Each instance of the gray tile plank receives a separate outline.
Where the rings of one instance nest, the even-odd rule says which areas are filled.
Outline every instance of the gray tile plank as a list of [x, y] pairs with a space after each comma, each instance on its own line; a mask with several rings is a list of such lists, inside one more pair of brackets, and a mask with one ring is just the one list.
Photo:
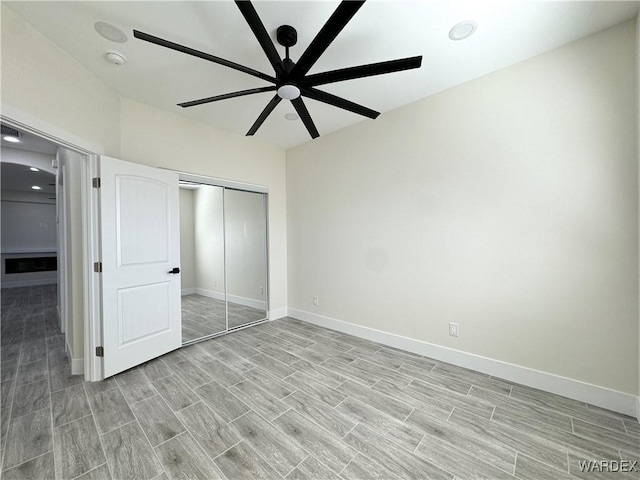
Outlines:
[[145, 375], [137, 367], [128, 371], [115, 376], [115, 378], [126, 400], [130, 403], [134, 403], [153, 396], [157, 394], [157, 392]]
[[430, 414], [432, 416], [445, 420], [447, 419], [453, 409], [453, 406], [443, 401], [437, 400], [411, 392], [411, 394], [407, 393], [404, 387], [392, 383], [385, 380], [381, 380], [372, 387], [373, 390], [378, 391], [418, 409]]
[[337, 411], [342, 412], [356, 421], [374, 431], [383, 432], [383, 435], [409, 451], [413, 451], [417, 446], [424, 435], [424, 432], [418, 429], [412, 424], [408, 424], [376, 409], [353, 398], [348, 398], [336, 408]]
[[215, 463], [228, 479], [269, 480], [279, 477], [276, 471], [251, 448], [247, 443], [243, 441], [225, 452], [215, 459]]
[[255, 355], [249, 358], [248, 360], [267, 371], [278, 378], [282, 379], [296, 372], [295, 369], [261, 352], [259, 355]]
[[458, 379], [443, 375], [439, 375], [430, 371], [426, 371], [412, 365], [403, 365], [397, 371], [404, 374], [441, 388], [450, 390], [465, 395], [468, 393], [471, 388], [471, 383], [465, 382]]
[[144, 480], [152, 479], [163, 472], [162, 466], [137, 422], [133, 422], [111, 431], [101, 436], [110, 470], [114, 479], [125, 479], [132, 478]]
[[81, 384], [53, 393], [51, 396], [53, 421], [54, 427], [62, 425], [73, 421], [88, 415], [92, 413], [86, 396], [84, 386]]
[[640, 443], [634, 438], [624, 433], [617, 432], [574, 418], [573, 421], [573, 430], [576, 435], [582, 437], [612, 446], [618, 449], [623, 449], [633, 453], [640, 454]]
[[570, 480], [574, 478], [565, 471], [564, 472], [556, 469], [536, 460], [530, 458], [523, 454], [519, 454], [516, 462], [515, 475], [518, 479], [525, 480]]
[[298, 388], [278, 378], [260, 367], [254, 367], [254, 368], [243, 373], [244, 377], [252, 382], [278, 399], [282, 399], [297, 390]]
[[194, 389], [207, 383], [209, 383], [214, 380], [212, 376], [191, 362], [182, 360], [172, 365], [172, 369], [176, 372], [180, 379], [184, 381], [190, 388]]
[[112, 478], [108, 465], [105, 463], [93, 469], [78, 477], [73, 480], [111, 480]]
[[433, 479], [452, 479], [453, 475], [432, 463], [406, 451], [394, 443], [373, 432], [362, 425], [358, 425], [344, 438], [345, 442], [364, 455], [382, 471], [388, 471], [405, 479], [422, 480], [426, 478]]
[[83, 383], [83, 375], [71, 375], [71, 365], [67, 362], [65, 364], [49, 368], [49, 375], [51, 391], [54, 392], [76, 385]]
[[309, 455], [305, 460], [286, 476], [286, 480], [316, 480], [320, 479], [325, 480], [341, 480], [343, 479], [330, 469], [318, 461], [313, 455]]
[[174, 374], [156, 381], [152, 383], [153, 386], [164, 399], [173, 411], [178, 411], [199, 401], [199, 397], [184, 383], [178, 375]]
[[[453, 423], [441, 421], [428, 416], [420, 411], [416, 410], [407, 418], [407, 423], [426, 434], [422, 444], [441, 443], [452, 445], [464, 452], [466, 456], [482, 460], [504, 471], [512, 473], [515, 464], [516, 450], [512, 448], [496, 442], [491, 438], [476, 434]], [[460, 470], [450, 470], [455, 473], [460, 477]]]
[[514, 385], [511, 395], [513, 399], [532, 404], [552, 411], [559, 412], [590, 423], [622, 433], [626, 433], [623, 420], [594, 410], [589, 410], [584, 403], [535, 389], [518, 385]]
[[156, 446], [172, 438], [185, 431], [184, 427], [172, 411], [167, 405], [161, 396], [157, 395], [156, 396], [143, 400], [132, 405], [131, 407], [141, 426], [152, 446]]
[[12, 419], [50, 406], [50, 400], [49, 383], [47, 379], [36, 382], [17, 386], [15, 389], [14, 400], [12, 412]]
[[403, 371], [404, 366], [397, 370], [394, 370], [371, 363], [364, 359], [356, 359], [349, 365], [372, 375], [377, 380], [383, 379], [388, 381], [394, 383], [404, 386], [408, 385], [412, 381], [412, 376]]
[[287, 365], [289, 365], [301, 359], [300, 358], [286, 351], [276, 347], [272, 345], [263, 345], [257, 348], [259, 351]]
[[317, 459], [333, 470], [338, 474], [348, 463], [355, 456], [356, 452], [339, 438], [325, 430], [303, 417], [295, 411], [291, 410], [282, 415], [272, 422], [274, 426], [307, 451], [312, 452]]
[[449, 419], [450, 423], [457, 425], [497, 445], [503, 445], [537, 460], [550, 465], [560, 470], [567, 471], [567, 450], [563, 445], [544, 440], [540, 437], [522, 432], [482, 418], [455, 408]]
[[11, 468], [43, 454], [53, 449], [50, 409], [46, 408], [27, 415], [11, 420], [7, 436], [10, 440], [6, 442], [3, 467], [5, 469]]
[[[210, 375], [219, 383], [225, 387], [228, 387], [236, 384], [244, 380], [244, 377], [239, 372], [217, 360], [212, 360], [208, 362], [200, 364], [200, 368]], [[254, 367], [252, 363], [250, 367]]]
[[250, 408], [243, 402], [239, 398], [235, 396], [215, 381], [197, 388], [195, 391], [209, 406], [212, 410], [227, 422], [230, 422], [239, 416], [247, 412]]
[[8, 432], [10, 423], [10, 419], [11, 407], [0, 410], [0, 450], [4, 450], [6, 446], [6, 439]]
[[144, 373], [144, 374], [151, 383], [157, 380], [171, 375], [175, 372], [160, 358], [157, 358], [137, 367]]
[[223, 477], [215, 466], [212, 461], [189, 434], [185, 433], [174, 438], [156, 447], [156, 451], [164, 467], [165, 471], [170, 479], [218, 480], [223, 480]]
[[372, 377], [372, 375], [364, 371], [353, 367], [353, 363], [344, 364], [331, 359], [322, 364], [322, 367], [344, 378], [344, 381], [348, 380], [359, 383], [369, 388], [379, 380]]
[[400, 477], [388, 470], [384, 470], [379, 467], [379, 465], [359, 452], [356, 456], [340, 474], [343, 479], [348, 480], [400, 480]]
[[11, 407], [11, 402], [12, 402], [15, 390], [15, 382], [13, 379], [0, 383], [0, 409], [8, 408]]
[[106, 460], [92, 415], [83, 418], [54, 429], [54, 454], [57, 478], [74, 478], [106, 462]]
[[247, 380], [227, 389], [233, 394], [242, 399], [243, 402], [268, 421], [271, 421], [289, 409], [289, 407], [278, 399], [260, 388], [250, 381]]
[[120, 390], [116, 388], [95, 394], [89, 397], [91, 408], [100, 432], [103, 433], [136, 420]]
[[214, 458], [241, 440], [240, 436], [235, 429], [227, 425], [225, 421], [208, 407], [204, 402], [200, 401], [181, 410], [176, 414], [189, 431], [194, 438], [204, 449], [211, 458]]
[[308, 454], [303, 448], [293, 441], [285, 434], [266, 421], [254, 412], [250, 412], [233, 421], [229, 426], [237, 431], [238, 435], [256, 451], [260, 455], [269, 462], [274, 469], [281, 475], [286, 475], [290, 472], [301, 462], [306, 458]]
[[328, 369], [321, 365], [314, 364], [305, 360], [299, 360], [290, 365], [300, 372], [302, 372], [315, 380], [331, 388], [336, 388], [350, 378], [339, 373]]
[[16, 385], [19, 386], [25, 384], [43, 381], [47, 379], [48, 375], [48, 366], [46, 360], [40, 360], [35, 362], [20, 364], [18, 367]]
[[51, 479], [55, 478], [54, 461], [52, 452], [47, 453], [35, 458], [3, 472], [2, 473], [2, 478], [6, 480], [24, 480], [47, 479]]
[[88, 381], [83, 383], [86, 392], [89, 397], [98, 393], [101, 393], [109, 390], [118, 388], [117, 384], [114, 377], [110, 377], [102, 381], [90, 382]]
[[307, 375], [301, 372], [297, 372], [284, 379], [285, 380], [306, 393], [334, 407], [337, 405], [347, 397], [347, 395], [318, 382], [313, 381], [313, 379]]
[[446, 406], [464, 409], [482, 416], [487, 419], [490, 418], [493, 411], [493, 406], [486, 401], [468, 396], [458, 394], [454, 392], [444, 390], [419, 380], [414, 380], [410, 385], [406, 387], [405, 392], [428, 404], [434, 404], [437, 406]]
[[420, 443], [414, 454], [425, 460], [437, 465], [445, 470], [454, 474], [458, 477], [472, 479], [513, 480], [513, 466], [509, 472], [502, 470], [471, 455], [457, 447], [434, 436], [431, 436]]
[[342, 437], [352, 429], [355, 425], [356, 421], [337, 409], [331, 407], [327, 404], [301, 391], [297, 391], [283, 400], [286, 404], [305, 417], [340, 437]]
[[399, 420], [403, 421], [412, 411], [414, 407], [410, 406], [403, 402], [378, 391], [360, 385], [354, 382], [346, 381], [338, 390], [343, 393], [359, 400], [366, 404], [379, 410]]
[[436, 375], [440, 375], [459, 380], [476, 386], [488, 390], [508, 396], [510, 394], [512, 383], [507, 381], [492, 377], [486, 374], [465, 368], [445, 363], [438, 363], [430, 372]]
[[215, 358], [223, 364], [241, 373], [254, 367], [254, 364], [231, 351], [226, 349], [222, 349]]

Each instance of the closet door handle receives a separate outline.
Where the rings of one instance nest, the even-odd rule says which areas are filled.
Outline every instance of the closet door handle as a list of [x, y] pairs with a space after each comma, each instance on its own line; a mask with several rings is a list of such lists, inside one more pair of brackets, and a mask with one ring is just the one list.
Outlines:
[[170, 274], [179, 274], [180, 272], [180, 268], [176, 267], [174, 267], [171, 271], [167, 272]]

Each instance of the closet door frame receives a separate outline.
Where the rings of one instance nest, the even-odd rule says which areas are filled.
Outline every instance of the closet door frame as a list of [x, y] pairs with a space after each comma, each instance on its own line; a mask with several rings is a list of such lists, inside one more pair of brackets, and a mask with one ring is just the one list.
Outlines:
[[221, 332], [214, 333], [208, 336], [188, 342], [183, 343], [182, 346], [186, 346], [232, 332], [238, 331], [247, 328], [269, 321], [269, 303], [270, 288], [269, 279], [269, 218], [268, 211], [269, 191], [267, 186], [247, 183], [195, 174], [171, 169], [160, 168], [165, 170], [169, 170], [178, 174], [179, 182], [184, 182], [221, 187], [228, 189], [250, 192], [251, 193], [263, 194], [263, 204], [265, 223], [265, 243], [264, 254], [265, 276], [265, 289], [266, 317], [267, 318], [229, 329], [227, 290], [226, 244], [226, 232], [224, 223], [225, 217], [224, 205], [225, 199], [223, 190], [223, 231], [225, 235], [225, 246], [224, 251], [225, 263], [224, 268], [225, 290], [225, 302], [226, 330]]

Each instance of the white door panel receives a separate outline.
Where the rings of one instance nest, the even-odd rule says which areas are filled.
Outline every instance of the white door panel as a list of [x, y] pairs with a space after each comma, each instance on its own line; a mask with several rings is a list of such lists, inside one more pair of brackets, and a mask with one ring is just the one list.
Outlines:
[[168, 273], [175, 267], [179, 267], [179, 195], [177, 174], [102, 156], [100, 160], [101, 187], [100, 192], [102, 259], [104, 374], [108, 377], [168, 352], [181, 346], [180, 275]]

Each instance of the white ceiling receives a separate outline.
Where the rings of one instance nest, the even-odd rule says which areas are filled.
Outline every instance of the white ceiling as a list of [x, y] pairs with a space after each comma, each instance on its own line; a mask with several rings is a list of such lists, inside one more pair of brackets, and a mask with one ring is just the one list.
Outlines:
[[[34, 193], [47, 194], [47, 196], [55, 196], [56, 189], [55, 186], [55, 175], [43, 170], [35, 172], [30, 170], [30, 167], [26, 165], [2, 162], [0, 164], [1, 186], [2, 190], [8, 190]], [[37, 191], [32, 189], [33, 185], [42, 187]]]
[[[639, 1], [524, 1], [492, 2], [473, 0], [459, 2], [443, 1], [369, 1], [363, 6], [312, 69], [310, 73], [418, 55], [424, 55], [421, 69], [325, 85], [318, 88], [382, 112], [390, 110], [560, 46], [635, 17], [638, 11]], [[267, 85], [263, 81], [237, 71], [133, 38], [132, 30], [137, 29], [273, 75], [270, 64], [236, 5], [230, 1], [187, 2], [159, 1], [14, 2], [8, 1], [7, 5], [121, 95], [244, 135], [274, 94], [269, 92], [183, 109], [176, 103]], [[298, 44], [290, 50], [295, 62], [337, 6], [336, 1], [256, 1], [255, 8], [282, 56], [284, 49], [275, 42], [275, 29], [282, 24], [293, 25], [298, 31]], [[284, 114], [295, 111], [289, 101], [282, 101], [255, 135], [264, 141], [287, 148], [311, 140], [302, 122], [286, 120]], [[375, 121], [305, 98], [306, 104], [321, 135], [361, 121]], [[130, 37], [126, 43], [114, 43], [99, 36], [92, 27], [96, 21], [109, 22], [122, 30]], [[449, 40], [448, 33], [452, 26], [465, 19], [478, 22], [477, 32], [469, 39], [456, 42]], [[129, 61], [123, 66], [115, 66], [105, 60], [104, 53], [115, 50], [125, 55]]]

